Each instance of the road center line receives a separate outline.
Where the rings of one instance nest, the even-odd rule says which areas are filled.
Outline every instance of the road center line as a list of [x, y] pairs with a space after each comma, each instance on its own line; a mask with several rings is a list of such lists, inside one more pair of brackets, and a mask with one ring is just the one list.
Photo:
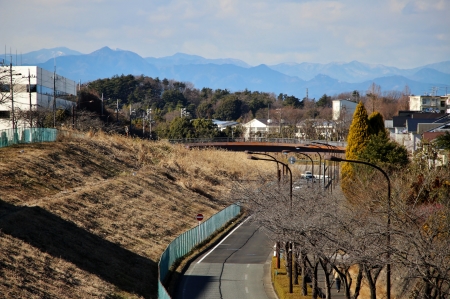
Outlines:
[[204, 256], [197, 262], [197, 264], [201, 263], [203, 260], [223, 242], [235, 231], [251, 217], [249, 217], [246, 219], [234, 229], [220, 242]]

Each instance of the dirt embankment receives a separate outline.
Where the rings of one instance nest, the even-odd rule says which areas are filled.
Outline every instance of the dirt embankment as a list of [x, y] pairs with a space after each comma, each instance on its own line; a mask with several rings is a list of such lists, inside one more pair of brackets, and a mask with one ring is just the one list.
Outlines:
[[242, 177], [256, 169], [246, 167], [245, 154], [211, 150], [191, 150], [161, 142], [151, 142], [99, 134], [82, 138], [65, 137], [54, 143], [22, 145], [0, 149], [0, 293], [6, 298], [154, 298], [157, 293], [157, 264], [159, 256], [172, 239], [197, 224], [193, 216], [202, 212], [207, 218], [230, 203], [224, 198], [231, 181]]

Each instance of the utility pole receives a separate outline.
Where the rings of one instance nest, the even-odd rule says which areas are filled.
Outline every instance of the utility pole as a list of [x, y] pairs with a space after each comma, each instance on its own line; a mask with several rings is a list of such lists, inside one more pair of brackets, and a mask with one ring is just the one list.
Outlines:
[[55, 129], [56, 127], [56, 67], [55, 65], [53, 80], [53, 125]]
[[281, 126], [282, 122], [282, 112], [281, 108], [279, 108], [275, 109], [279, 112], [279, 132], [281, 136], [281, 130], [282, 124]]
[[[11, 100], [12, 118], [12, 123], [13, 131], [15, 128], [15, 116], [14, 105], [14, 101], [13, 94], [14, 96], [13, 87], [13, 74], [12, 67], [12, 63], [10, 60], [10, 86]], [[12, 61], [12, 58], [11, 59]]]
[[76, 128], [75, 127], [75, 105], [72, 105], [72, 129]]
[[[10, 68], [10, 91], [11, 99], [12, 125], [13, 131], [16, 127], [15, 111], [14, 106], [14, 96], [13, 77], [12, 60], [12, 56], [11, 55]], [[21, 73], [17, 73], [13, 75], [22, 75]]]
[[31, 129], [33, 125], [32, 118], [32, 107], [31, 90], [31, 80], [30, 69], [28, 69], [28, 79], [29, 97], [30, 113], [30, 127]]
[[142, 122], [143, 129], [143, 138], [145, 135], [145, 112], [143, 112], [142, 119], [143, 124]]
[[152, 137], [152, 121], [153, 123], [152, 116], [152, 109], [150, 108], [151, 109], [147, 109], [147, 113], [149, 120], [149, 138], [151, 141]]
[[117, 98], [116, 111], [116, 123], [118, 123], [118, 119], [119, 107], [119, 101]]

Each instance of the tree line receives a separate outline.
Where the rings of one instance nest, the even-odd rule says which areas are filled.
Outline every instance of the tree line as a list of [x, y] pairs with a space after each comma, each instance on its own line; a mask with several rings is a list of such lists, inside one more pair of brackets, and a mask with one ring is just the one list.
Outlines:
[[[368, 107], [376, 107], [386, 120], [407, 105], [407, 87], [403, 93], [393, 92], [382, 92], [378, 85], [372, 84], [363, 96], [357, 91], [333, 95], [324, 95], [318, 99], [300, 98], [282, 93], [278, 95], [271, 93], [246, 90], [232, 92], [226, 89], [196, 88], [190, 83], [166, 79], [152, 78], [147, 76], [117, 75], [110, 78], [96, 80], [82, 85], [76, 101], [76, 120], [72, 118], [71, 106], [65, 111], [57, 111], [56, 124], [68, 127], [72, 126], [82, 130], [94, 129], [111, 130], [123, 133], [126, 126], [137, 135], [140, 131], [149, 133], [149, 119], [146, 127], [143, 115], [151, 109], [152, 130], [155, 138], [169, 138], [167, 128], [174, 119], [180, 117], [180, 109], [185, 109], [192, 119], [216, 119], [224, 121], [236, 121], [244, 124], [254, 118], [265, 120], [270, 119], [277, 123], [283, 123], [282, 130], [271, 133], [271, 137], [293, 137], [300, 122], [312, 128], [318, 120], [332, 120], [332, 99], [349, 99], [356, 102], [361, 101]], [[16, 108], [13, 113], [17, 120], [24, 118], [34, 119], [34, 126], [53, 126], [53, 115], [45, 116], [53, 111], [40, 107], [37, 112], [20, 111]], [[1, 90], [1, 100], [7, 104], [9, 88], [3, 83]], [[305, 133], [310, 139], [317, 139], [321, 137], [313, 130], [304, 129]], [[346, 136], [349, 124], [344, 124], [339, 135]], [[236, 137], [242, 130], [229, 133]]]
[[[430, 161], [436, 158], [430, 151], [419, 151], [409, 157], [405, 148], [389, 140], [380, 114], [376, 111], [369, 115], [361, 102], [355, 111], [349, 134], [345, 160], [355, 160], [367, 162], [380, 168], [383, 172], [369, 165], [350, 163], [344, 163], [340, 177], [340, 166], [329, 160], [325, 166], [332, 170], [334, 183], [329, 187], [317, 183], [300, 185], [292, 194], [287, 176], [277, 183], [271, 176], [237, 182], [231, 195], [231, 199], [241, 201], [251, 212], [255, 221], [269, 230], [273, 241], [282, 243], [287, 256], [287, 265], [293, 265], [293, 280], [300, 285], [301, 293], [313, 297], [332, 298], [330, 274], [334, 271], [338, 272], [346, 298], [358, 299], [364, 287], [369, 291], [371, 299], [386, 297], [388, 290], [392, 298], [448, 298], [450, 293], [450, 172], [447, 166], [438, 166]], [[450, 149], [449, 133], [428, 146]], [[300, 166], [291, 165], [295, 185], [300, 182]], [[325, 287], [317, 285], [319, 268], [326, 273]], [[310, 279], [313, 291], [309, 295], [306, 283]], [[387, 287], [388, 268], [392, 283], [389, 291]], [[286, 163], [288, 157], [277, 154], [276, 158]], [[287, 255], [292, 250], [293, 256]]]

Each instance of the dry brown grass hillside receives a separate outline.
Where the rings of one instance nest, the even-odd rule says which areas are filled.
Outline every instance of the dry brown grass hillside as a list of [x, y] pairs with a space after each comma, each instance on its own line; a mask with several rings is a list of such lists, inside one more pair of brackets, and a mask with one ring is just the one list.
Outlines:
[[196, 225], [195, 215], [202, 212], [207, 218], [229, 204], [224, 197], [232, 180], [244, 177], [251, 171], [247, 163], [252, 163], [253, 170], [258, 165], [274, 172], [272, 163], [253, 163], [245, 158], [245, 154], [212, 150], [188, 150], [183, 147], [161, 142], [150, 142], [100, 134], [81, 137], [64, 137], [55, 143], [28, 144], [0, 149], [0, 293], [2, 298], [155, 298], [157, 293], [157, 263], [160, 255], [169, 242], [181, 233]]

